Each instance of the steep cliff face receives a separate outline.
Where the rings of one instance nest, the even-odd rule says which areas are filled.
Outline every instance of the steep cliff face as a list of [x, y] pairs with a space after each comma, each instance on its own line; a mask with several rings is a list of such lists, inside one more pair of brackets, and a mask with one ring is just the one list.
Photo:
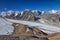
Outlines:
[[59, 24], [59, 15], [58, 14], [54, 14], [44, 13], [41, 17], [43, 20], [44, 18], [46, 22], [49, 23], [55, 24]]
[[22, 20], [33, 21], [34, 21], [34, 14], [30, 11], [24, 11], [22, 16], [21, 17]]

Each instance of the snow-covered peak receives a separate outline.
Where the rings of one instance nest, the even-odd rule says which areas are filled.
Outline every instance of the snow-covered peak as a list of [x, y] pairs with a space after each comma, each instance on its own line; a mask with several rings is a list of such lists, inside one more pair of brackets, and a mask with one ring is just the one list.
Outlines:
[[44, 11], [41, 12], [44, 13]]
[[58, 11], [56, 10], [52, 10], [52, 13], [56, 13]]
[[52, 11], [47, 11], [50, 13], [55, 13], [59, 10], [50, 10]]
[[31, 11], [29, 9], [25, 9], [24, 11]]
[[15, 15], [16, 17], [19, 13], [19, 11], [15, 11]]
[[24, 11], [21, 11], [21, 15], [22, 15]]
[[7, 12], [3, 11], [0, 13], [3, 14]]
[[35, 16], [41, 15], [41, 11], [39, 10], [32, 10], [31, 12], [35, 14]]
[[6, 17], [6, 12], [4, 11], [2, 11], [0, 15], [4, 17], [5, 15]]
[[35, 12], [39, 12], [36, 10], [32, 10], [33, 14]]
[[41, 11], [42, 15], [46, 12], [45, 11]]
[[9, 10], [8, 12], [7, 10], [7, 15], [10, 15], [15, 12], [11, 10]]
[[10, 10], [8, 11], [6, 12], [8, 13], [13, 13], [15, 11]]

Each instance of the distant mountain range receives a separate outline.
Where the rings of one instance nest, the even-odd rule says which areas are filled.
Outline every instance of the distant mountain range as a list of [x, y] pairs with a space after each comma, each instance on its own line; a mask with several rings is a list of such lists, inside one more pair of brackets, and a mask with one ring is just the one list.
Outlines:
[[[14, 10], [4, 11], [0, 12], [0, 15], [4, 16], [13, 14], [13, 12], [16, 17], [19, 13], [22, 14], [24, 13], [22, 12], [28, 11], [34, 13], [36, 16], [42, 14], [40, 13], [44, 13], [46, 12], [44, 11], [34, 10], [24, 9], [26, 10], [20, 11], [12, 11]], [[48, 10], [50, 11], [46, 11], [48, 13], [52, 13], [50, 14], [56, 13], [60, 13], [60, 10]]]
[[24, 20], [28, 21], [26, 20], [31, 21], [35, 21], [41, 18], [41, 16], [44, 16], [42, 18], [49, 19], [54, 16], [57, 16], [54, 14], [59, 14], [59, 18], [60, 16], [60, 10], [52, 10], [48, 11], [44, 12], [46, 11], [33, 10], [26, 9], [22, 11], [14, 11], [10, 10], [8, 11], [4, 11], [0, 12], [0, 16], [12, 19], [23, 20]]
[[6, 12], [2, 11], [0, 14], [0, 16], [10, 18], [17, 19], [26, 20], [30, 20], [34, 21], [34, 17], [35, 19], [37, 15], [38, 16], [42, 14], [42, 12], [37, 10], [27, 10], [27, 9], [23, 11], [14, 11], [10, 10]]

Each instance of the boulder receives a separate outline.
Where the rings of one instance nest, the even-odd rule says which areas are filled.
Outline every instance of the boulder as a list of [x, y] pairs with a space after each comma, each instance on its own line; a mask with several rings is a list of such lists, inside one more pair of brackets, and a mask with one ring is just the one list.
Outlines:
[[29, 27], [28, 28], [27, 33], [32, 34], [33, 34], [33, 29]]

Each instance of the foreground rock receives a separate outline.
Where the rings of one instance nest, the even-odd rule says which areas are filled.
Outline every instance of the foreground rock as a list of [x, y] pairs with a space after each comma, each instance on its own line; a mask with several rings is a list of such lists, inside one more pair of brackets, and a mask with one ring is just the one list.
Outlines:
[[[15, 30], [12, 35], [15, 37], [15, 36], [19, 36], [24, 35], [20, 38], [23, 38], [20, 40], [25, 40], [23, 39], [28, 40], [48, 40], [48, 38], [46, 36], [47, 34], [38, 29], [33, 27], [34, 28], [31, 28], [28, 26], [22, 24], [14, 23], [13, 22], [13, 27], [14, 25]], [[29, 30], [30, 31], [27, 31], [27, 27]], [[19, 31], [16, 31], [17, 30]], [[15, 32], [15, 33], [14, 34], [14, 32]]]
[[49, 40], [45, 37], [41, 37], [39, 38], [35, 36], [27, 36], [21, 35], [17, 36], [7, 35], [9, 36], [5, 35], [6, 36], [2, 35], [0, 36], [0, 40]]
[[60, 33], [56, 33], [54, 34], [53, 34], [48, 37], [49, 39], [50, 40], [60, 40]]
[[[18, 34], [25, 33], [29, 33], [27, 32], [34, 34], [38, 34], [36, 35], [40, 34], [45, 35], [49, 35], [43, 32], [37, 28], [33, 27], [29, 27], [29, 26], [17, 23], [13, 23], [12, 25], [14, 26], [14, 30], [13, 34]], [[29, 30], [30, 31], [27, 31], [27, 27]]]
[[26, 28], [25, 25], [16, 23], [11, 24], [14, 26], [14, 30], [13, 34], [18, 34], [25, 33], [26, 32]]

